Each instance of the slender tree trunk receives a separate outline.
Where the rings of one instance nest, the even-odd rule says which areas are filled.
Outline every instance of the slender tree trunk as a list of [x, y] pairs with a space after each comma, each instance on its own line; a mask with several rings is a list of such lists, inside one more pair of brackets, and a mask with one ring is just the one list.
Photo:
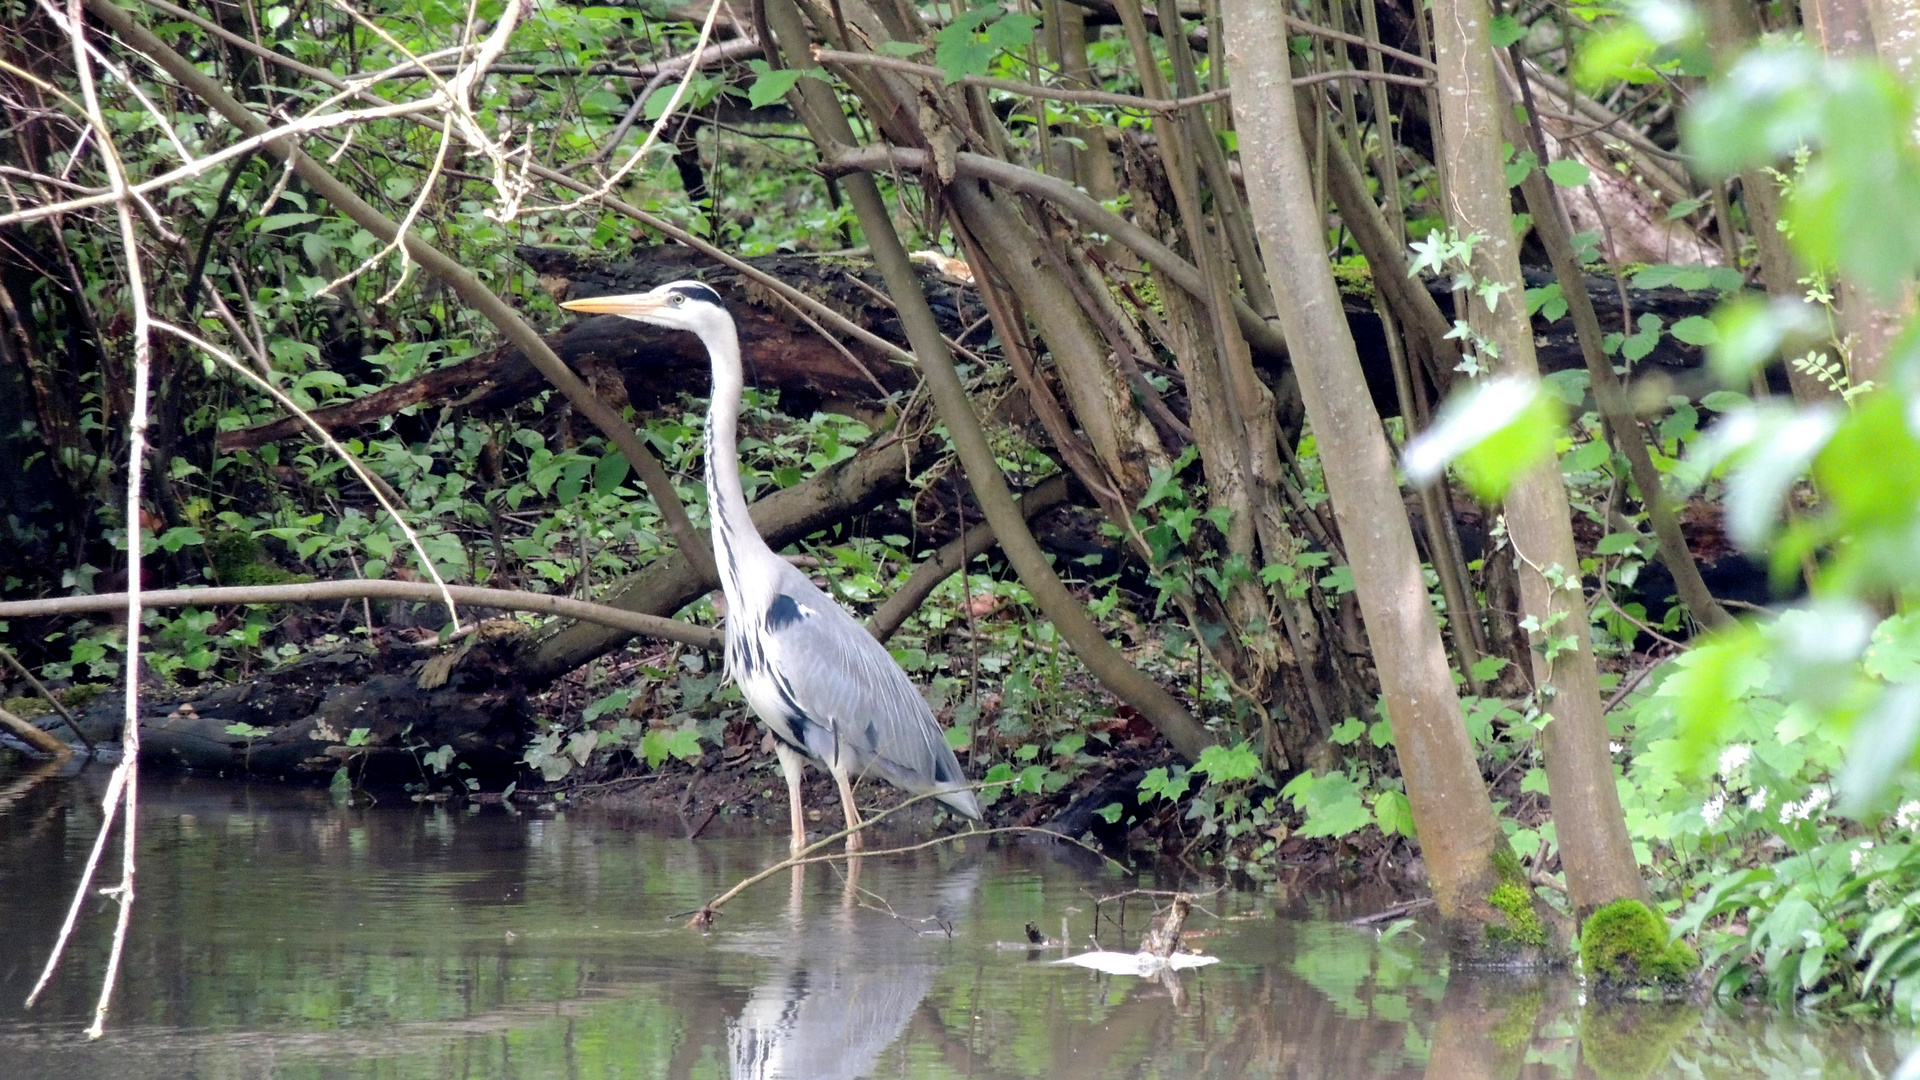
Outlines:
[[[1649, 896], [1634, 859], [1618, 797], [1567, 499], [1556, 460], [1529, 469], [1508, 491], [1505, 514], [1520, 576], [1522, 608], [1538, 625], [1531, 644], [1535, 684], [1550, 721], [1542, 737], [1558, 839], [1573, 908], [1579, 918], [1611, 900]], [[1500, 106], [1486, 0], [1434, 0], [1434, 21], [1442, 122], [1438, 149], [1450, 181], [1448, 211], [1461, 237], [1478, 236], [1471, 266], [1475, 279], [1507, 286], [1492, 309], [1475, 297], [1468, 319], [1476, 333], [1499, 347], [1498, 370], [1508, 377], [1539, 380], [1531, 324], [1519, 299], [1524, 290], [1502, 162]]]
[[1381, 423], [1371, 402], [1334, 279], [1325, 258], [1310, 169], [1297, 124], [1282, 9], [1261, 0], [1224, 0], [1223, 9], [1229, 58], [1235, 74], [1234, 109], [1248, 196], [1278, 311], [1313, 429], [1384, 694], [1387, 712], [1438, 908], [1449, 923], [1488, 921], [1494, 917], [1485, 897], [1497, 883], [1493, 854], [1504, 843], [1467, 734]]

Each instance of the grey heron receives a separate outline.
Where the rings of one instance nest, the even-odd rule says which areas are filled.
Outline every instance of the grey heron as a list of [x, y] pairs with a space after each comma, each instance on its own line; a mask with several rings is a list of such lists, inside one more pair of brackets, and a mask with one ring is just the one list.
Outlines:
[[[736, 326], [718, 294], [700, 282], [676, 280], [644, 293], [573, 300], [561, 306], [582, 313], [616, 315], [698, 335], [710, 355], [712, 387], [705, 432], [705, 467], [715, 559], [727, 605], [725, 648], [726, 666], [752, 710], [772, 732], [789, 793], [793, 852], [806, 846], [800, 787], [806, 756], [822, 763], [838, 785], [848, 829], [861, 822], [851, 789], [854, 778], [872, 773], [914, 794], [931, 793], [950, 810], [977, 821], [981, 812], [942, 730], [921, 694], [888, 652], [849, 613], [767, 545], [751, 521], [740, 478], [736, 437], [744, 376]], [[856, 831], [846, 840], [849, 851], [862, 847]]]

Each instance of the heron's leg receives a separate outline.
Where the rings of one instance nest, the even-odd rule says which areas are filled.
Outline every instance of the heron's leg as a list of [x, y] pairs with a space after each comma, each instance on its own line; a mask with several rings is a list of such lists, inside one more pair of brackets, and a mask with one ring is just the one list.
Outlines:
[[[829, 767], [838, 787], [842, 802], [846, 828], [853, 829], [860, 825], [861, 820], [854, 797], [850, 778], [845, 767], [837, 763], [831, 763]], [[849, 852], [861, 850], [864, 846], [861, 832], [856, 831], [849, 834], [846, 841], [846, 848]]]
[[776, 741], [775, 749], [786, 781], [789, 795], [791, 828], [792, 832], [790, 850], [792, 855], [798, 856], [807, 845], [804, 812], [802, 804], [801, 787], [806, 759], [802, 753], [782, 742]]

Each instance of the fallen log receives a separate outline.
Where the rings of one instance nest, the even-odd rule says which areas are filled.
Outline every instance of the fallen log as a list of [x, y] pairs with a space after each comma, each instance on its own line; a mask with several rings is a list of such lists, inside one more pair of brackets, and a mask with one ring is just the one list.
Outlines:
[[[504, 625], [472, 638], [456, 655], [353, 645], [308, 655], [243, 682], [193, 697], [176, 691], [143, 699], [139, 716], [143, 765], [192, 771], [242, 774], [309, 781], [326, 780], [345, 765], [355, 783], [388, 784], [422, 781], [437, 775], [429, 756], [449, 746], [453, 754], [440, 771], [465, 765], [457, 774], [496, 788], [517, 777], [534, 718], [512, 669], [512, 648], [519, 630]], [[124, 703], [119, 693], [102, 693], [80, 712], [79, 726], [98, 742], [119, 741]]]
[[[915, 374], [881, 345], [905, 342], [896, 319], [865, 260], [781, 255], [749, 260], [755, 268], [797, 288], [872, 334], [873, 343], [850, 334], [827, 340], [765, 286], [685, 248], [647, 248], [621, 260], [605, 260], [562, 250], [526, 247], [519, 252], [554, 298], [640, 291], [676, 278], [699, 277], [723, 294], [739, 325], [744, 363], [755, 385], [780, 391], [787, 411], [802, 414], [824, 407], [842, 411], [875, 410], [886, 396], [913, 387]], [[617, 317], [578, 319], [544, 338], [557, 354], [613, 406], [654, 410], [685, 395], [704, 396], [709, 383], [708, 360], [696, 337]], [[439, 405], [467, 413], [490, 414], [510, 408], [549, 388], [547, 382], [516, 347], [504, 347], [312, 413], [329, 432], [367, 427], [412, 406]], [[968, 289], [927, 269], [923, 279], [949, 337], [981, 342], [983, 311]], [[216, 449], [229, 454], [304, 435], [307, 429], [293, 417], [220, 433]]]

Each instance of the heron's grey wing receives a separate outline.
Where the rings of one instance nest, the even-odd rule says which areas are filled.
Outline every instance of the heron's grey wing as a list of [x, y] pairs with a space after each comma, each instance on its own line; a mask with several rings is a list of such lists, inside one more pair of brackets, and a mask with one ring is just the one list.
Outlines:
[[[858, 763], [911, 792], [948, 791], [965, 784], [965, 778], [943, 732], [917, 688], [884, 648], [856, 620], [796, 570], [782, 575], [764, 622], [765, 658], [810, 726], [807, 741], [810, 752], [829, 760], [839, 745], [852, 749]], [[942, 802], [976, 818], [978, 809], [970, 794], [958, 791]]]

